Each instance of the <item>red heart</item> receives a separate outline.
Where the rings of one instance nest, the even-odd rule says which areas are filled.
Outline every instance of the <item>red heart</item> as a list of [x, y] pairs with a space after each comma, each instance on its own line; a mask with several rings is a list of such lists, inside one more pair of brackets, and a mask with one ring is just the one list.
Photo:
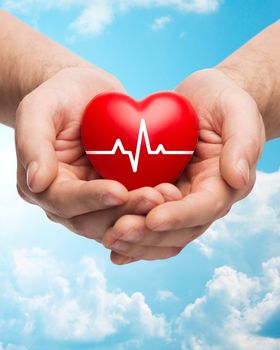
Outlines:
[[198, 122], [196, 114], [190, 103], [182, 96], [174, 92], [162, 92], [153, 94], [142, 101], [137, 101], [126, 95], [115, 92], [98, 94], [88, 105], [84, 113], [81, 130], [82, 141], [89, 160], [100, 175], [105, 178], [119, 181], [130, 190], [145, 186], [155, 186], [164, 182], [174, 183], [192, 157], [198, 138]]

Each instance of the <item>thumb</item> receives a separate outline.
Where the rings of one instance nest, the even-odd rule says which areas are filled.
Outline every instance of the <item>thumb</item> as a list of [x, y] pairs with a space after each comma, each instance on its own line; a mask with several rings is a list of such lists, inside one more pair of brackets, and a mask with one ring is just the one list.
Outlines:
[[240, 189], [249, 184], [251, 172], [255, 170], [259, 158], [261, 153], [264, 142], [264, 129], [262, 120], [257, 107], [254, 102], [246, 99], [240, 101], [240, 96], [236, 100], [232, 94], [232, 98], [235, 102], [235, 104], [227, 104], [222, 112], [223, 118], [222, 134], [223, 142], [223, 147], [220, 160], [220, 170], [223, 177], [230, 186], [236, 189]]
[[32, 101], [29, 96], [28, 102], [23, 101], [18, 109], [16, 119], [16, 129], [15, 136], [17, 155], [18, 159], [23, 166], [26, 172], [26, 178], [27, 184], [30, 190], [35, 193], [42, 192], [47, 189], [56, 177], [58, 168], [58, 162], [54, 146], [56, 138], [56, 133], [50, 108], [44, 108], [41, 101]]

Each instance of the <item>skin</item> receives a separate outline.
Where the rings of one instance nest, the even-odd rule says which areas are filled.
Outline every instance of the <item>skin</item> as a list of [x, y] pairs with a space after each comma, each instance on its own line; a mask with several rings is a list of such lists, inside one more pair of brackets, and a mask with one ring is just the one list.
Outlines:
[[[200, 138], [195, 156], [175, 186], [170, 184], [162, 184], [154, 188], [143, 188], [129, 192], [118, 182], [100, 179], [85, 157], [79, 135], [81, 116], [86, 105], [97, 93], [115, 90], [124, 92], [122, 85], [115, 77], [85, 61], [33, 30], [10, 15], [0, 10], [1, 33], [0, 38], [1, 49], [0, 58], [0, 120], [3, 124], [14, 127], [18, 162], [18, 191], [24, 199], [43, 208], [50, 219], [64, 225], [74, 232], [102, 243], [112, 251], [111, 258], [114, 263], [123, 264], [143, 259], [147, 260], [162, 259], [177, 255], [187, 244], [204, 232], [211, 223], [226, 214], [234, 202], [243, 198], [251, 191], [255, 180], [256, 167], [265, 139], [275, 138], [280, 134], [279, 109], [280, 94], [279, 73], [279, 22], [267, 29], [239, 50], [216, 68], [198, 72], [188, 77], [176, 90], [187, 97], [197, 110], [200, 124]], [[265, 57], [261, 63], [253, 61], [260, 51]], [[266, 81], [265, 89], [256, 84], [256, 75], [260, 83]], [[35, 50], [25, 50], [32, 46]]]
[[[149, 212], [148, 217], [131, 215], [127, 215], [119, 219], [105, 234], [103, 242], [106, 246], [114, 250], [112, 257], [113, 261], [120, 264], [127, 262], [126, 257], [138, 260], [143, 259], [151, 260], [160, 258], [161, 248], [169, 249], [174, 248], [182, 250], [186, 245], [199, 236], [216, 220], [224, 216], [230, 209], [233, 203], [245, 197], [252, 190], [255, 180], [257, 162], [261, 153], [265, 139], [264, 125], [256, 104], [252, 97], [236, 85], [218, 70], [207, 70], [195, 74], [180, 85], [177, 90], [190, 99], [198, 113], [200, 128], [199, 140], [194, 157], [183, 173], [177, 184], [182, 196], [181, 200], [168, 202], [158, 206]], [[117, 248], [113, 247], [117, 242]]]
[[[125, 92], [120, 82], [112, 75], [80, 58], [42, 35], [4, 11], [0, 10], [0, 43], [1, 47], [0, 58], [0, 122], [15, 129], [15, 138], [18, 164], [17, 177], [17, 186], [20, 196], [28, 202], [40, 206], [51, 220], [62, 224], [74, 232], [100, 242], [105, 231], [119, 218], [125, 214], [146, 214], [155, 206], [164, 202], [164, 196], [154, 188], [143, 188], [129, 192], [119, 182], [101, 179], [87, 160], [80, 139], [80, 124], [83, 111], [88, 102], [96, 95], [102, 92], [115, 90]], [[180, 193], [169, 186], [167, 190], [171, 199], [179, 199]], [[32, 50], [26, 49], [32, 46]]]
[[248, 195], [254, 186], [256, 174], [256, 166], [265, 141], [280, 136], [280, 20], [252, 39], [215, 68], [196, 72], [182, 82], [176, 90], [190, 100], [198, 114], [200, 129], [199, 140], [195, 155], [176, 185], [181, 193], [182, 199], [161, 204], [150, 211], [147, 216], [126, 215], [119, 219], [112, 228], [108, 229], [103, 238], [103, 245], [112, 249], [111, 258], [113, 262], [120, 265], [143, 259], [148, 260], [160, 259], [162, 250], [170, 251], [170, 257], [179, 252], [187, 245], [203, 233], [213, 222], [227, 214], [233, 204]]
[[111, 87], [111, 82], [104, 80], [104, 72], [99, 76], [97, 72], [87, 68], [65, 68], [37, 88], [23, 99], [17, 111], [15, 134], [18, 163], [18, 191], [25, 200], [44, 209], [49, 219], [65, 226], [76, 233], [100, 242], [106, 229], [110, 227], [121, 215], [130, 213], [145, 214], [155, 206], [163, 202], [164, 198], [159, 192], [151, 188], [142, 188], [134, 191], [128, 192], [124, 186], [115, 181], [101, 179], [87, 159], [80, 140], [80, 130], [81, 116], [85, 105], [92, 96]]

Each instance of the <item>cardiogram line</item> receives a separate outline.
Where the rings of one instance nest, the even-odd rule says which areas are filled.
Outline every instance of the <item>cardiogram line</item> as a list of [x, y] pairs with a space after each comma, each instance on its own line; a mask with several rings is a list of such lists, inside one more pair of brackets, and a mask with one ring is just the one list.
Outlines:
[[152, 150], [151, 147], [149, 138], [146, 124], [144, 119], [141, 119], [136, 149], [135, 156], [133, 156], [133, 151], [125, 150], [121, 140], [117, 139], [114, 145], [112, 150], [96, 151], [86, 151], [86, 154], [91, 155], [112, 155], [116, 154], [116, 153], [119, 148], [123, 155], [128, 155], [130, 160], [131, 166], [134, 173], [136, 173], [138, 168], [139, 161], [141, 149], [142, 139], [144, 138], [146, 146], [147, 153], [151, 155], [157, 155], [161, 153], [165, 155], [192, 155], [195, 151], [183, 151], [179, 150], [175, 151], [166, 150], [162, 144], [159, 144], [156, 150]]

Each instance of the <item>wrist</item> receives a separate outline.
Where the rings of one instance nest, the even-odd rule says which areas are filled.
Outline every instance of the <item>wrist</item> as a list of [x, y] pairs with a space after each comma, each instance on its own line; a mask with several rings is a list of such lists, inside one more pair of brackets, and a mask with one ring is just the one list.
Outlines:
[[225, 61], [215, 67], [226, 75], [232, 80], [240, 87], [246, 91], [254, 99], [258, 106], [260, 113], [264, 118], [269, 112], [269, 106], [271, 98], [273, 92], [274, 80], [273, 75], [267, 67], [261, 64], [262, 61], [258, 62], [247, 62], [244, 60], [242, 60], [242, 64], [238, 64], [240, 63], [235, 61], [229, 62]]
[[[50, 78], [59, 71], [67, 67], [92, 67], [92, 65], [63, 47], [54, 42], [8, 13], [0, 9], [0, 44], [1, 48], [0, 59], [0, 123], [13, 127], [15, 124], [15, 116], [17, 108], [22, 99], [41, 84]], [[30, 46], [33, 50], [29, 50]]]
[[267, 64], [268, 59], [264, 53], [251, 51], [248, 57], [231, 57], [218, 65], [216, 68], [223, 73], [251, 96], [256, 102], [264, 123], [266, 134], [266, 139], [269, 140], [279, 136], [279, 128], [276, 128], [275, 121], [273, 115], [273, 102], [275, 99], [274, 95], [276, 82], [276, 75], [271, 66]]
[[[37, 60], [37, 65], [33, 69], [29, 68], [28, 71], [22, 72], [22, 75], [18, 74], [17, 87], [17, 93], [15, 107], [17, 107], [24, 97], [31, 93], [35, 89], [61, 71], [68, 68], [89, 68], [93, 69], [95, 66], [86, 61], [67, 50], [62, 47], [56, 46], [58, 47], [52, 48], [52, 52], [51, 56], [54, 58], [50, 61], [49, 57], [45, 59], [40, 56]], [[31, 71], [30, 75], [26, 74]]]
[[67, 58], [65, 56], [63, 61], [50, 64], [46, 63], [38, 64], [35, 71], [35, 68], [30, 75], [24, 73], [18, 72], [16, 81], [13, 81], [13, 83], [9, 90], [8, 96], [9, 102], [5, 107], [4, 111], [7, 117], [3, 121], [4, 124], [13, 128], [15, 127], [16, 119], [16, 112], [19, 105], [22, 100], [28, 95], [42, 84], [48, 80], [61, 71], [68, 68], [89, 68], [93, 70], [94, 66], [87, 62], [82, 60], [70, 58], [68, 62], [66, 62]]

